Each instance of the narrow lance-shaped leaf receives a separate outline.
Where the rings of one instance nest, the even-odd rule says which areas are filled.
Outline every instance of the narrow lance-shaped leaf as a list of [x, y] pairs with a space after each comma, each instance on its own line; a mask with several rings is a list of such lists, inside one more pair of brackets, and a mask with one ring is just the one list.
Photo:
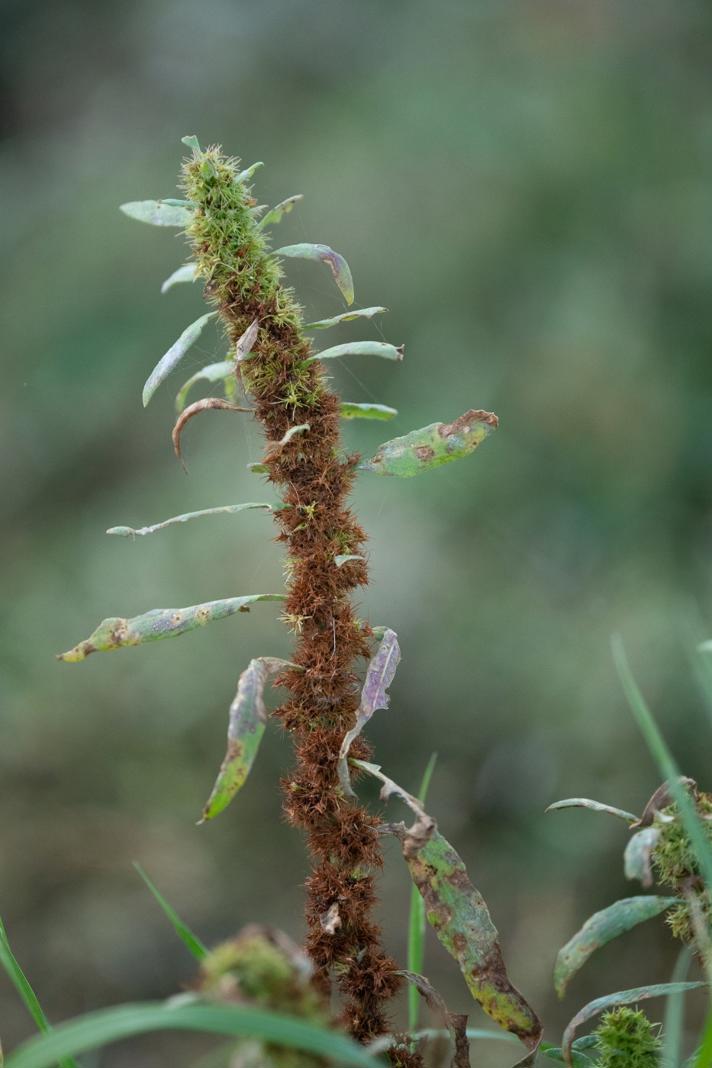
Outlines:
[[253, 409], [232, 404], [223, 398], [207, 397], [193, 403], [180, 413], [174, 425], [171, 436], [176, 457], [183, 463], [181, 444], [183, 430], [189, 421], [202, 412], [210, 410], [225, 410], [235, 412], [250, 413]]
[[[424, 902], [417, 888], [413, 884], [410, 895], [407, 958], [409, 971], [420, 973], [423, 969], [425, 953], [425, 941], [426, 923]], [[437, 753], [432, 753], [423, 775], [418, 794], [418, 802], [424, 806], [437, 759]], [[419, 1007], [416, 991], [409, 987], [408, 994], [408, 1032], [417, 1030], [419, 1019]]]
[[425, 471], [433, 469], [472, 453], [498, 424], [497, 416], [489, 412], [470, 410], [450, 424], [435, 423], [387, 442], [380, 446], [373, 458], [359, 464], [359, 469], [387, 476], [412, 477]]
[[347, 343], [331, 347], [307, 358], [304, 362], [309, 363], [329, 359], [334, 359], [352, 355], [371, 355], [395, 361], [403, 360], [404, 346], [395, 346], [389, 343], [377, 341], [362, 341]]
[[701, 988], [707, 985], [703, 982], [679, 982], [658, 984], [631, 989], [614, 993], [600, 997], [590, 1002], [579, 1011], [566, 1027], [562, 1040], [562, 1051], [567, 1064], [571, 1064], [571, 1051], [574, 1038], [577, 1028], [600, 1013], [620, 1005], [630, 1005], [649, 998], [681, 993]]
[[266, 728], [267, 714], [264, 702], [264, 690], [270, 675], [292, 666], [288, 661], [270, 657], [254, 658], [240, 676], [235, 698], [230, 706], [227, 751], [211, 793], [202, 814], [201, 823], [212, 819], [224, 810], [243, 785], [250, 771]]
[[140, 865], [134, 861], [134, 867], [161, 909], [188, 950], [196, 960], [201, 961], [208, 955], [208, 950], [202, 942], [187, 925], [161, 893]]
[[395, 409], [378, 403], [366, 403], [342, 402], [340, 406], [340, 414], [343, 419], [364, 419], [389, 420], [397, 416], [399, 412]]
[[354, 300], [354, 291], [352, 275], [347, 262], [344, 257], [326, 245], [310, 243], [300, 243], [281, 247], [274, 252], [275, 255], [290, 258], [299, 258], [323, 262], [329, 267], [335, 282], [347, 303], [351, 305]]
[[149, 376], [144, 386], [142, 396], [144, 408], [146, 407], [158, 387], [175, 368], [198, 339], [209, 320], [215, 316], [216, 312], [208, 312], [189, 325], [163, 356]]
[[250, 180], [254, 175], [258, 169], [264, 166], [264, 161], [257, 161], [242, 171], [237, 176], [237, 182], [245, 182]]
[[214, 507], [193, 512], [182, 514], [152, 525], [139, 528], [134, 528], [127, 526], [118, 526], [110, 528], [106, 531], [107, 534], [128, 537], [143, 536], [157, 532], [170, 526], [184, 523], [194, 519], [215, 515], [230, 515], [239, 513], [246, 510], [257, 509], [272, 510], [272, 506], [268, 503], [248, 502], [246, 503]]
[[265, 227], [279, 223], [285, 215], [291, 212], [296, 204], [303, 199], [303, 194], [296, 194], [287, 198], [270, 209], [258, 224], [258, 229], [264, 229]]
[[608, 907], [593, 914], [558, 953], [554, 971], [554, 982], [557, 993], [562, 997], [570, 980], [596, 950], [641, 923], [660, 914], [679, 901], [674, 897], [650, 896], [638, 896], [619, 900]]
[[183, 265], [176, 269], [161, 285], [161, 293], [164, 294], [174, 286], [178, 284], [191, 282], [195, 281], [196, 276], [197, 264], [192, 262]]
[[211, 364], [199, 370], [184, 383], [176, 396], [176, 409], [179, 414], [185, 407], [188, 396], [193, 386], [201, 381], [205, 381], [213, 384], [220, 381], [224, 381], [235, 374], [235, 362], [231, 360]]
[[401, 655], [396, 633], [388, 628], [384, 634], [377, 651], [368, 666], [354, 727], [345, 734], [339, 753], [338, 773], [342, 789], [347, 796], [354, 796], [350, 781], [347, 759], [351, 744], [359, 735], [376, 710], [388, 708], [389, 696], [387, 691], [393, 680]]
[[278, 447], [282, 447], [286, 445], [296, 436], [308, 432], [310, 429], [310, 424], [305, 423], [290, 427], [285, 433], [279, 442], [275, 443]]
[[120, 205], [120, 210], [129, 217], [135, 220], [156, 226], [171, 227], [184, 227], [189, 225], [193, 218], [193, 209], [183, 204], [173, 202], [166, 200], [143, 200], [145, 201], [130, 202]]
[[470, 992], [486, 1013], [503, 1028], [518, 1036], [532, 1054], [538, 1048], [542, 1034], [542, 1026], [535, 1012], [509, 980], [498, 939], [498, 933], [482, 896], [471, 882], [462, 859], [437, 829], [436, 823], [423, 809], [419, 802], [382, 773], [377, 766], [355, 759], [354, 764], [380, 780], [384, 784], [381, 795], [384, 799], [392, 795], [400, 797], [416, 815], [416, 821], [410, 829], [399, 823], [392, 828], [399, 840], [414, 883], [424, 900], [427, 919], [444, 948], [457, 960]]
[[339, 554], [334, 557], [334, 561], [337, 567], [341, 568], [344, 564], [355, 561], [363, 561], [364, 557], [357, 554]]
[[638, 817], [634, 814], [626, 811], [588, 798], [568, 798], [556, 802], [547, 807], [546, 813], [571, 808], [581, 808], [612, 815], [630, 824], [637, 823]]
[[342, 323], [356, 320], [361, 318], [370, 319], [379, 314], [386, 313], [389, 309], [379, 306], [375, 306], [362, 309], [353, 309], [341, 314], [306, 324], [306, 329], [325, 329]]
[[659, 829], [655, 827], [646, 827], [633, 834], [626, 846], [624, 853], [624, 874], [627, 879], [640, 881], [643, 887], [648, 888], [653, 885], [652, 859], [651, 855], [660, 835]]
[[183, 608], [153, 609], [141, 615], [129, 618], [111, 617], [103, 620], [90, 636], [73, 648], [57, 657], [61, 661], [73, 663], [82, 661], [90, 654], [99, 651], [109, 651], [181, 635], [213, 621], [231, 616], [238, 612], [248, 611], [251, 604], [264, 601], [281, 601], [285, 599], [285, 594], [255, 594], [215, 600]]

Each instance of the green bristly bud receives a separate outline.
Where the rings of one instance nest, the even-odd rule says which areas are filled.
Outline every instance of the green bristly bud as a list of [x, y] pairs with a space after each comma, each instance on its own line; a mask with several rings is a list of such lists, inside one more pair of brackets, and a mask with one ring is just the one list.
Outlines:
[[659, 1026], [652, 1023], [643, 1011], [632, 1009], [626, 1006], [619, 1006], [603, 1015], [601, 1022], [595, 1033], [598, 1040], [597, 1068], [657, 1068], [659, 1055], [662, 1045], [659, 1032]]

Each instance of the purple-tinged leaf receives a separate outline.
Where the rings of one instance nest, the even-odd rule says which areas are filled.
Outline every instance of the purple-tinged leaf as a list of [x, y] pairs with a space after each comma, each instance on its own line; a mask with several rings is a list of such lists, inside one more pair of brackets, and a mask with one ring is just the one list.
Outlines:
[[287, 661], [271, 657], [260, 657], [252, 660], [240, 676], [235, 697], [230, 707], [226, 754], [209, 798], [204, 808], [200, 823], [210, 820], [223, 811], [244, 784], [256, 757], [266, 726], [267, 714], [264, 702], [264, 692], [269, 676], [293, 665]]
[[110, 651], [181, 635], [213, 621], [229, 617], [239, 612], [248, 611], [251, 604], [263, 601], [282, 601], [286, 599], [284, 594], [254, 594], [217, 600], [183, 608], [154, 609], [141, 615], [129, 618], [113, 617], [104, 619], [89, 637], [70, 650], [57, 656], [59, 660], [72, 663], [83, 661], [89, 655], [98, 651]]
[[193, 209], [181, 203], [176, 203], [165, 200], [143, 200], [145, 201], [130, 202], [120, 205], [120, 210], [130, 218], [148, 224], [165, 227], [186, 227], [193, 221]]
[[274, 255], [290, 258], [299, 258], [323, 262], [329, 267], [335, 282], [347, 303], [351, 305], [354, 300], [354, 291], [352, 275], [347, 262], [344, 257], [326, 245], [310, 243], [300, 243], [281, 247], [274, 251]]
[[639, 896], [620, 900], [591, 916], [577, 933], [562, 948], [557, 955], [554, 972], [554, 985], [559, 997], [563, 997], [568, 983], [595, 951], [639, 924], [660, 914], [678, 902], [678, 897]]
[[348, 755], [351, 744], [359, 735], [376, 710], [388, 708], [389, 702], [388, 688], [392, 682], [401, 656], [396, 633], [387, 628], [381, 641], [377, 652], [369, 663], [354, 727], [346, 733], [340, 747], [338, 770], [342, 788], [347, 795], [354, 796], [348, 770]]
[[571, 808], [582, 808], [597, 812], [607, 813], [621, 819], [630, 825], [636, 822], [638, 818], [636, 815], [615, 807], [587, 798], [569, 798], [551, 804], [546, 810], [546, 813]]
[[209, 312], [200, 317], [186, 328], [160, 360], [151, 373], [144, 386], [142, 398], [144, 407], [146, 407], [158, 387], [176, 367], [199, 337], [207, 323], [215, 316], [216, 312]]
[[190, 262], [179, 267], [161, 284], [161, 293], [163, 294], [177, 284], [193, 282], [196, 278], [197, 263]]
[[270, 225], [274, 225], [280, 222], [285, 215], [291, 212], [297, 203], [303, 199], [303, 194], [297, 194], [289, 197], [272, 208], [267, 213], [258, 224], [258, 229], [263, 229]]
[[678, 994], [707, 986], [706, 982], [671, 982], [635, 988], [602, 996], [590, 1002], [581, 1009], [568, 1024], [562, 1038], [562, 1051], [566, 1064], [572, 1065], [571, 1053], [573, 1041], [577, 1028], [600, 1013], [620, 1005], [634, 1005], [640, 1001], [655, 997], [665, 997], [672, 994]]
[[375, 306], [362, 309], [353, 309], [335, 316], [306, 324], [305, 329], [325, 329], [342, 323], [356, 320], [361, 318], [370, 319], [379, 314], [386, 313], [389, 309], [379, 306]]
[[624, 874], [627, 879], [640, 881], [643, 887], [650, 888], [653, 884], [653, 878], [651, 854], [660, 836], [660, 830], [655, 827], [645, 827], [632, 835], [627, 844], [624, 853]]

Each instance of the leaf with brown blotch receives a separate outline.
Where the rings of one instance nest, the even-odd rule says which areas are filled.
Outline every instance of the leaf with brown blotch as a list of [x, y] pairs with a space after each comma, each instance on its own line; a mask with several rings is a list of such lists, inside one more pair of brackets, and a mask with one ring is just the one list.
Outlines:
[[706, 982], [694, 981], [692, 982], [672, 982], [641, 987], [618, 992], [600, 997], [588, 1003], [576, 1014], [566, 1027], [562, 1039], [562, 1052], [566, 1064], [572, 1066], [572, 1046], [577, 1028], [581, 1025], [602, 1012], [620, 1005], [634, 1005], [639, 1001], [655, 997], [665, 997], [672, 994], [678, 994], [707, 986]]
[[251, 660], [248, 666], [240, 675], [236, 695], [230, 707], [226, 754], [209, 798], [204, 808], [200, 823], [210, 820], [223, 811], [244, 784], [256, 757], [266, 726], [267, 714], [264, 702], [264, 692], [269, 676], [294, 665], [287, 661], [272, 657], [260, 657]]
[[531, 1063], [542, 1038], [542, 1025], [536, 1013], [509, 980], [499, 944], [498, 933], [483, 897], [471, 882], [462, 859], [437, 829], [437, 825], [414, 798], [383, 774], [378, 766], [359, 760], [352, 760], [353, 764], [385, 783], [380, 796], [399, 796], [416, 815], [416, 822], [408, 829], [403, 823], [389, 826], [399, 839], [414, 883], [424, 900], [427, 918], [444, 948], [457, 960], [470, 992], [486, 1013], [500, 1026], [520, 1038], [530, 1053], [521, 1063]]
[[129, 647], [180, 635], [216, 620], [249, 610], [251, 604], [263, 601], [282, 601], [286, 599], [285, 594], [254, 594], [216, 600], [182, 608], [154, 609], [132, 618], [112, 617], [103, 620], [89, 637], [70, 650], [57, 656], [59, 660], [72, 663], [83, 661], [91, 653]]
[[469, 410], [449, 424], [434, 423], [383, 443], [372, 458], [358, 464], [359, 469], [385, 476], [412, 477], [471, 454], [498, 426], [497, 416], [492, 413], [480, 410]]
[[677, 897], [647, 896], [638, 896], [619, 900], [590, 916], [579, 931], [564, 945], [557, 955], [554, 972], [554, 986], [559, 997], [563, 997], [569, 982], [594, 952], [617, 937], [643, 922], [659, 915], [679, 901]]
[[349, 775], [347, 759], [351, 744], [359, 735], [376, 710], [387, 708], [389, 703], [388, 688], [392, 682], [401, 656], [396, 633], [392, 630], [386, 629], [376, 653], [369, 663], [354, 727], [346, 733], [340, 747], [338, 770], [341, 786], [345, 794], [354, 797]]
[[326, 264], [329, 268], [336, 284], [349, 306], [354, 302], [354, 289], [352, 275], [348, 264], [344, 257], [328, 246], [323, 244], [309, 243], [299, 243], [278, 248], [274, 251], [274, 255], [291, 258], [299, 258], [320, 261]]
[[548, 813], [569, 808], [582, 808], [597, 812], [607, 813], [621, 819], [630, 825], [637, 823], [638, 817], [634, 814], [626, 811], [588, 798], [568, 798], [556, 802], [548, 806], [545, 812]]
[[186, 424], [195, 416], [203, 411], [217, 409], [238, 412], [252, 412], [253, 409], [235, 405], [221, 398], [209, 397], [195, 402], [187, 407], [179, 416], [172, 430], [172, 440], [175, 453], [177, 457], [184, 466], [181, 450], [181, 435]]
[[660, 836], [659, 828], [648, 826], [634, 833], [627, 844], [624, 853], [624, 873], [626, 878], [630, 880], [639, 880], [644, 888], [648, 888], [653, 885], [652, 852]]

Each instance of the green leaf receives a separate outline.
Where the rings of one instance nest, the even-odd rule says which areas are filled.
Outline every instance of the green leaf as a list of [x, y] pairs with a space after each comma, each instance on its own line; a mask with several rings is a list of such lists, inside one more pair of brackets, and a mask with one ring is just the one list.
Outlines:
[[175, 910], [161, 894], [142, 867], [135, 861], [133, 866], [151, 893], [173, 927], [176, 933], [196, 960], [201, 961], [208, 955], [208, 950], [202, 942], [183, 921]]
[[608, 907], [593, 914], [558, 953], [554, 971], [554, 984], [559, 997], [563, 997], [568, 983], [595, 951], [625, 932], [645, 921], [658, 915], [678, 902], [677, 897], [647, 896], [637, 896], [619, 900]]
[[412, 477], [425, 471], [433, 469], [472, 453], [498, 424], [497, 417], [491, 413], [477, 410], [469, 410], [451, 424], [435, 423], [382, 444], [372, 459], [359, 464], [359, 469], [387, 476]]
[[347, 343], [331, 347], [307, 358], [304, 362], [309, 363], [326, 359], [334, 359], [352, 355], [372, 355], [391, 360], [398, 361], [403, 360], [404, 350], [403, 346], [395, 346], [388, 343], [377, 341], [361, 341]]
[[624, 874], [627, 879], [640, 881], [643, 887], [650, 888], [653, 884], [653, 876], [651, 858], [652, 852], [660, 836], [660, 830], [655, 827], [646, 827], [633, 834], [626, 846], [624, 853]]
[[106, 531], [107, 534], [128, 537], [144, 536], [157, 532], [170, 526], [187, 522], [191, 520], [207, 516], [229, 514], [237, 514], [245, 510], [256, 509], [272, 510], [272, 506], [267, 503], [248, 502], [240, 504], [214, 507], [176, 516], [155, 524], [140, 528], [133, 528], [126, 526], [118, 526], [110, 528]]
[[196, 135], [187, 135], [181, 138], [181, 142], [192, 150], [195, 155], [200, 155], [202, 151]]
[[88, 1014], [61, 1025], [48, 1035], [33, 1039], [23, 1044], [6, 1059], [5, 1068], [51, 1068], [63, 1057], [96, 1049], [115, 1041], [144, 1033], [165, 1030], [185, 1030], [240, 1037], [249, 1037], [330, 1058], [337, 1064], [354, 1068], [382, 1068], [381, 1063], [345, 1035], [312, 1025], [300, 1019], [242, 1005], [229, 1005], [180, 1000], [180, 1002], [127, 1004]]
[[[30, 983], [19, 964], [12, 951], [3, 922], [0, 919], [0, 963], [19, 995], [37, 1028], [43, 1034], [48, 1034], [53, 1030]], [[77, 1068], [75, 1061], [70, 1057], [61, 1057], [57, 1061], [61, 1068]]]
[[670, 793], [678, 807], [682, 823], [689, 837], [698, 862], [700, 871], [708, 888], [712, 888], [712, 849], [693, 802], [685, 786], [686, 780], [682, 776], [650, 711], [630, 669], [621, 638], [616, 634], [612, 639], [613, 657], [626, 698], [650, 751], [667, 781]]
[[262, 462], [251, 462], [246, 465], [247, 470], [254, 474], [268, 474], [269, 470], [268, 466]]
[[271, 225], [279, 223], [285, 215], [291, 212], [296, 204], [303, 199], [303, 194], [297, 194], [289, 197], [272, 208], [262, 219], [257, 225], [257, 229], [263, 229]]
[[251, 660], [248, 666], [240, 675], [236, 694], [229, 711], [228, 741], [226, 754], [209, 798], [204, 808], [200, 823], [210, 820], [224, 810], [244, 784], [254, 762], [266, 727], [267, 713], [264, 701], [264, 690], [270, 675], [292, 666], [288, 661], [272, 657], [259, 657]]
[[[681, 1051], [684, 1017], [684, 997], [679, 990], [667, 997], [665, 1016], [662, 1031], [662, 1046], [659, 1062], [665, 1068], [678, 1068], [681, 1058]], [[678, 984], [686, 979], [694, 949], [690, 946], [685, 946], [680, 953], [676, 962], [671, 979], [672, 984]]]
[[120, 205], [120, 210], [129, 217], [135, 220], [156, 226], [171, 227], [184, 227], [189, 225], [193, 218], [193, 212], [191, 208], [164, 200], [143, 200], [145, 201], [130, 202]]
[[[410, 895], [407, 959], [408, 970], [417, 973], [422, 972], [424, 964], [424, 950], [426, 923], [424, 902], [416, 887], [412, 885]], [[419, 1017], [419, 999], [417, 990], [408, 987], [408, 1031], [413, 1032], [418, 1027]], [[437, 759], [437, 753], [432, 753], [422, 778], [418, 794], [418, 801], [424, 806]]]
[[248, 611], [251, 604], [263, 601], [281, 601], [286, 598], [284, 594], [255, 594], [216, 600], [183, 608], [154, 609], [141, 615], [130, 618], [112, 617], [103, 620], [90, 636], [73, 648], [57, 657], [61, 661], [73, 663], [82, 661], [89, 655], [97, 651], [109, 651], [181, 635], [215, 620], [223, 619], [238, 612]]
[[342, 323], [356, 320], [361, 318], [370, 319], [379, 314], [386, 313], [389, 309], [379, 306], [360, 309], [353, 309], [335, 316], [306, 324], [305, 329], [325, 329]]
[[571, 1049], [576, 1030], [581, 1025], [602, 1012], [620, 1005], [630, 1005], [649, 998], [685, 992], [705, 987], [705, 982], [674, 982], [640, 987], [614, 993], [600, 997], [588, 1003], [576, 1014], [566, 1027], [562, 1040], [562, 1050], [566, 1064], [571, 1064]]
[[366, 403], [342, 402], [340, 408], [340, 414], [343, 419], [366, 419], [389, 420], [398, 415], [398, 410], [378, 403]]
[[213, 383], [226, 380], [230, 376], [235, 374], [235, 361], [229, 360], [208, 365], [198, 371], [185, 382], [176, 396], [176, 410], [179, 414], [185, 407], [190, 391], [195, 384], [201, 381]]
[[419, 802], [381, 772], [380, 767], [354, 758], [351, 763], [377, 778], [383, 783], [380, 797], [398, 796], [416, 814], [416, 821], [410, 829], [396, 823], [391, 829], [398, 838], [413, 881], [424, 901], [427, 919], [444, 948], [456, 959], [472, 996], [499, 1026], [517, 1035], [532, 1054], [538, 1048], [542, 1034], [542, 1025], [535, 1012], [509, 980], [499, 944], [498, 934], [482, 895], [471, 883], [462, 859], [437, 829], [435, 820], [426, 813]]
[[192, 282], [196, 280], [197, 263], [190, 262], [179, 267], [161, 284], [161, 293], [163, 294], [177, 284]]
[[547, 807], [545, 813], [571, 808], [582, 808], [597, 812], [607, 813], [621, 819], [629, 824], [636, 823], [639, 818], [634, 814], [626, 811], [588, 798], [568, 798], [556, 802]]
[[215, 316], [216, 312], [208, 312], [189, 325], [163, 356], [151, 373], [144, 386], [142, 398], [144, 407], [146, 407], [158, 387], [175, 368], [192, 346], [198, 339], [209, 320]]
[[351, 744], [359, 735], [376, 710], [389, 708], [389, 696], [387, 691], [393, 680], [401, 655], [396, 633], [392, 630], [386, 629], [376, 653], [368, 665], [354, 727], [345, 734], [339, 751], [338, 773], [342, 789], [347, 796], [355, 797], [350, 781], [347, 759]]
[[323, 262], [329, 267], [335, 282], [347, 303], [351, 305], [354, 300], [354, 292], [353, 281], [350, 269], [344, 257], [326, 245], [309, 243], [300, 243], [281, 247], [275, 251], [273, 255], [291, 258], [299, 258]]
[[260, 161], [254, 163], [237, 175], [237, 182], [248, 182], [254, 175], [258, 169], [264, 166], [264, 162]]

